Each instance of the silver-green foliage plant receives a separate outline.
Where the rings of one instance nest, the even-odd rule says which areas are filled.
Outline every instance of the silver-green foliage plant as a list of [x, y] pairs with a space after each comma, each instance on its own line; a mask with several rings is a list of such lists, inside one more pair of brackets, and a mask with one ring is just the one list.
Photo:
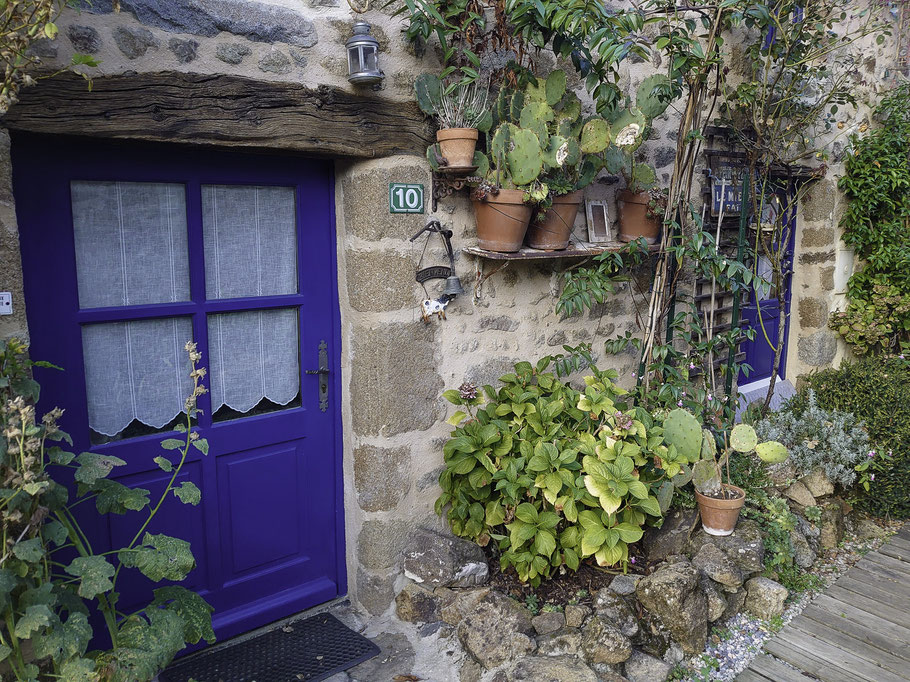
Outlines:
[[778, 440], [786, 445], [791, 453], [790, 461], [799, 476], [807, 474], [817, 467], [822, 467], [829, 480], [846, 488], [852, 486], [856, 479], [855, 467], [870, 456], [872, 447], [863, 424], [850, 413], [824, 409], [818, 406], [814, 392], [810, 388], [806, 406], [799, 413], [789, 405], [755, 424], [756, 431], [761, 437]]
[[684, 484], [683, 460], [677, 450], [664, 444], [663, 427], [641, 408], [628, 409], [622, 399], [626, 392], [613, 384], [617, 372], [592, 369], [581, 392], [546, 371], [553, 358], [544, 358], [535, 366], [523, 361], [500, 380], [502, 387], [485, 386], [482, 391], [469, 383], [444, 393], [445, 398], [460, 408], [448, 421], [455, 427], [443, 450], [445, 467], [439, 479], [442, 491], [434, 509], [445, 516], [454, 533], [485, 546], [494, 542], [503, 571], [514, 569], [521, 581], [536, 585], [559, 569], [577, 570], [581, 561], [590, 556], [599, 566], [629, 565], [629, 545], [641, 539], [645, 525], [658, 521], [669, 506], [676, 476]]
[[[69, 682], [140, 682], [152, 679], [187, 643], [214, 642], [211, 620], [212, 607], [195, 593], [175, 583], [156, 588], [150, 605], [128, 614], [120, 610], [118, 580], [134, 569], [156, 584], [164, 580], [174, 583], [184, 580], [196, 564], [188, 541], [147, 531], [163, 504], [200, 504], [201, 492], [190, 480], [176, 484], [191, 448], [207, 453], [209, 445], [191, 427], [205, 370], [195, 366], [200, 357], [194, 343], [187, 344], [194, 390], [186, 402], [185, 422], [176, 428], [182, 437], [162, 440], [163, 453], [154, 459], [167, 478], [162, 491], [153, 496], [150, 490], [128, 487], [107, 477], [113, 469], [127, 463], [114, 456], [86, 452], [76, 455], [53, 443], [72, 442], [56, 424], [63, 410], [54, 409], [38, 420], [34, 406], [40, 388], [30, 375], [33, 364], [27, 357], [25, 345], [13, 340], [0, 349], [0, 503], [3, 543], [0, 559], [0, 659], [17, 680], [65, 680]], [[126, 546], [96, 552], [73, 512], [75, 505], [93, 504], [99, 514], [135, 515], [134, 535]], [[111, 647], [106, 650], [88, 650], [94, 635], [89, 616], [92, 610], [100, 611]], [[53, 469], [65, 475], [69, 468], [76, 483], [76, 497], [70, 502], [67, 488], [50, 476]]]
[[483, 132], [489, 131], [492, 123], [492, 115], [487, 105], [488, 91], [476, 81], [468, 83], [458, 82], [447, 85], [435, 74], [423, 73], [416, 79], [414, 88], [418, 106], [424, 113], [437, 119], [440, 128], [476, 128]]

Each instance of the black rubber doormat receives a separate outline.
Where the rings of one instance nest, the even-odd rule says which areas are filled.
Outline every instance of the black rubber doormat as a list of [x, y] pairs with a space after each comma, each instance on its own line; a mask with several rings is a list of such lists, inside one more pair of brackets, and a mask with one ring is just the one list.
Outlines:
[[273, 630], [248, 640], [208, 653], [204, 652], [175, 663], [158, 676], [162, 682], [266, 682], [316, 682], [371, 658], [381, 652], [377, 645], [344, 625], [332, 615], [324, 613]]

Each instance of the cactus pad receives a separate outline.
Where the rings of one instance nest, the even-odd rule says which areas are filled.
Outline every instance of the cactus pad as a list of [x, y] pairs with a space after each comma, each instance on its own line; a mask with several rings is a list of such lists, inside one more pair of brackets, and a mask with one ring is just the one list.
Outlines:
[[551, 106], [555, 106], [564, 96], [566, 89], [566, 75], [564, 71], [560, 70], [554, 70], [547, 78], [544, 85], [546, 102]]
[[415, 81], [414, 87], [419, 108], [427, 115], [434, 115], [440, 106], [442, 86], [440, 80], [436, 75], [428, 73], [422, 73]]
[[517, 185], [527, 185], [536, 180], [542, 170], [543, 158], [538, 137], [533, 131], [524, 129], [517, 129], [512, 133], [511, 142], [511, 148], [506, 156], [512, 180]]
[[549, 136], [547, 148], [543, 151], [543, 155], [544, 164], [550, 168], [561, 168], [567, 164], [568, 150], [568, 139], [557, 135]]
[[646, 163], [638, 163], [633, 166], [630, 184], [634, 191], [642, 192], [651, 189], [657, 182], [655, 169]]
[[722, 490], [721, 478], [717, 467], [713, 460], [700, 460], [693, 465], [693, 471], [692, 482], [696, 489], [703, 495], [714, 495], [719, 494]]
[[746, 424], [738, 424], [732, 430], [730, 437], [730, 446], [739, 453], [748, 453], [755, 449], [758, 442], [757, 436], [753, 428]]
[[524, 104], [526, 100], [525, 95], [522, 91], [517, 91], [512, 94], [510, 101], [508, 114], [505, 120], [514, 121], [519, 121]]
[[701, 455], [702, 459], [709, 459], [713, 460], [717, 452], [717, 447], [715, 439], [711, 431], [707, 429], [703, 429], [702, 443], [701, 448]]
[[636, 106], [649, 121], [664, 113], [669, 104], [668, 90], [671, 82], [667, 76], [662, 74], [654, 74], [644, 79], [637, 91], [636, 98]]
[[537, 101], [547, 103], [546, 90], [546, 86], [545, 82], [538, 80], [527, 83], [524, 92], [526, 101]]
[[486, 154], [476, 150], [471, 164], [477, 167], [475, 174], [480, 177], [485, 177], [489, 171], [490, 167], [490, 161]]
[[582, 164], [578, 185], [582, 187], [586, 186], [593, 182], [597, 175], [603, 167], [603, 162], [598, 156], [588, 156]]
[[567, 92], [557, 107], [557, 119], [568, 119], [574, 122], [581, 116], [581, 103], [578, 96], [571, 92]]
[[647, 125], [647, 121], [644, 115], [638, 109], [628, 109], [621, 114], [611, 125], [611, 130], [613, 143], [621, 147], [627, 152], [634, 150], [643, 142], [645, 129]]
[[774, 441], [769, 441], [760, 443], [755, 446], [755, 451], [761, 460], [770, 464], [782, 462], [788, 458], [789, 454], [787, 448], [781, 443]]
[[626, 161], [626, 157], [621, 150], [621, 149], [614, 144], [611, 144], [607, 149], [604, 156], [605, 162], [605, 167], [608, 173], [612, 175], [618, 175], [621, 173]]
[[681, 464], [681, 469], [680, 473], [673, 477], [671, 480], [674, 486], [678, 488], [687, 485], [692, 479], [693, 473], [691, 468], [685, 464]]
[[537, 125], [542, 123], [545, 124], [555, 119], [555, 114], [552, 108], [544, 102], [529, 101], [522, 109], [519, 119], [519, 125], [523, 128], [528, 128], [532, 129]]
[[587, 122], [583, 127], [580, 140], [580, 147], [583, 152], [591, 154], [601, 153], [607, 148], [611, 141], [610, 128], [606, 121], [600, 118], [594, 118]]
[[515, 125], [509, 123], [503, 123], [495, 132], [492, 139], [490, 149], [492, 157], [491, 161], [493, 165], [499, 167], [503, 165], [508, 153], [511, 148], [513, 135], [519, 130]]
[[691, 463], [700, 460], [702, 440], [702, 429], [697, 419], [690, 413], [682, 409], [675, 409], [670, 412], [663, 425], [664, 431], [664, 441], [675, 446], [679, 454]]
[[481, 132], [489, 132], [493, 125], [494, 119], [492, 110], [488, 109], [476, 124], [477, 130]]
[[439, 160], [442, 156], [437, 144], [435, 143], [427, 147], [426, 156], [427, 160], [431, 168], [431, 170], [435, 172], [439, 170]]

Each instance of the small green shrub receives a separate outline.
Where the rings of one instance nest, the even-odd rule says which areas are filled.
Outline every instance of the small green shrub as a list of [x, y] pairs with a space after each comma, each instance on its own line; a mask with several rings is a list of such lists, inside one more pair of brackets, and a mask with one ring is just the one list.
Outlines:
[[[874, 449], [884, 457], [874, 459], [870, 489], [858, 502], [859, 506], [876, 515], [888, 515], [898, 518], [910, 517], [910, 437], [910, 366], [900, 358], [866, 357], [854, 362], [843, 362], [838, 369], [829, 369], [810, 375], [807, 379], [808, 387], [814, 390], [820, 408], [852, 413], [858, 419], [863, 421]], [[809, 398], [806, 391], [795, 400], [806, 404]]]
[[521, 580], [537, 585], [561, 565], [576, 571], [582, 559], [592, 556], [601, 566], [628, 565], [628, 545], [642, 538], [644, 525], [659, 520], [671, 502], [674, 486], [669, 477], [679, 475], [687, 462], [674, 445], [665, 445], [662, 429], [643, 408], [628, 408], [622, 401], [625, 391], [613, 384], [616, 372], [593, 369], [583, 393], [545, 371], [553, 359], [544, 357], [535, 367], [526, 361], [516, 364], [514, 372], [501, 377], [502, 388], [484, 387], [485, 398], [469, 383], [443, 394], [451, 402], [468, 410], [456, 412], [448, 421], [456, 426], [444, 448], [445, 469], [439, 478], [442, 492], [436, 503], [436, 512], [446, 517], [454, 533], [485, 546], [495, 541], [503, 572], [513, 567]]
[[790, 461], [799, 476], [805, 475], [817, 467], [822, 467], [829, 480], [846, 488], [852, 486], [856, 479], [855, 467], [870, 453], [869, 438], [861, 422], [852, 413], [819, 407], [815, 391], [809, 388], [804, 399], [790, 402], [781, 410], [773, 413], [757, 423], [755, 429], [760, 438], [780, 441], [790, 450]]

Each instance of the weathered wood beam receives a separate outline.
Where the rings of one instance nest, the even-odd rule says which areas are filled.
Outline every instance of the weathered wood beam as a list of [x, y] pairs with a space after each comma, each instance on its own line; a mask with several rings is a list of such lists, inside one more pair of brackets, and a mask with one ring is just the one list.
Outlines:
[[354, 94], [324, 85], [313, 89], [294, 84], [264, 81], [234, 76], [162, 72], [151, 74], [118, 75], [95, 78], [90, 92], [84, 79], [70, 73], [44, 80], [21, 92], [20, 100], [0, 121], [8, 129], [30, 132], [234, 146], [301, 152], [314, 155], [338, 157], [378, 157], [396, 154], [423, 154], [432, 140], [432, 129], [415, 103], [385, 100], [377, 94]]

